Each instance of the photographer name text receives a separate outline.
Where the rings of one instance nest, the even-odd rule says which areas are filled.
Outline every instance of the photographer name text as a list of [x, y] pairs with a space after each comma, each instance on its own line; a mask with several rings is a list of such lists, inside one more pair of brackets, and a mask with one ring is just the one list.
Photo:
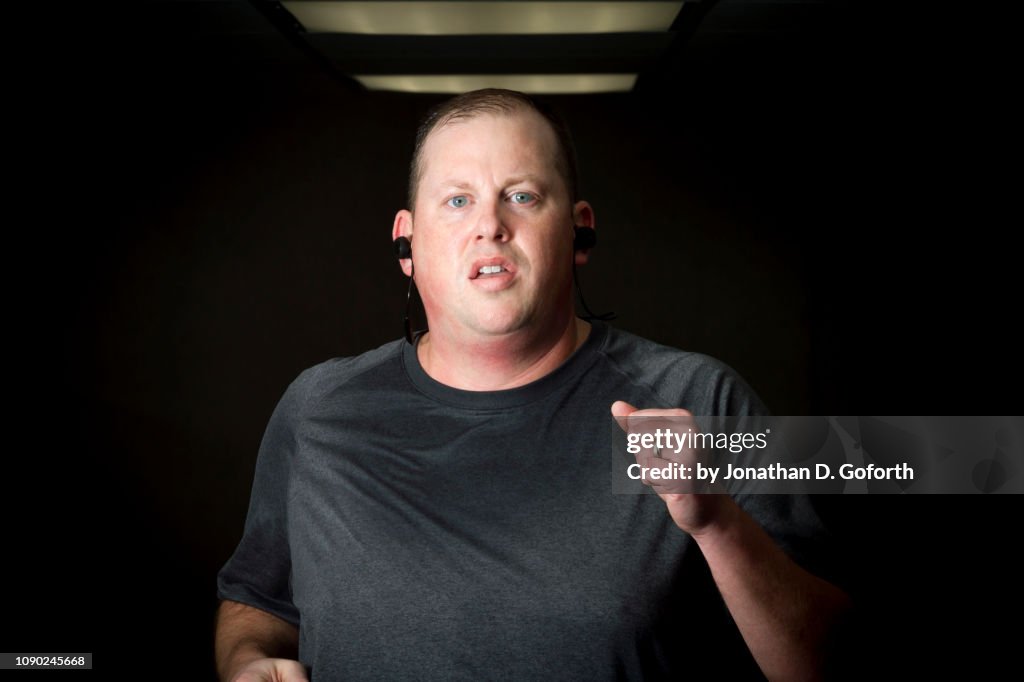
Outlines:
[[[725, 467], [704, 465], [700, 463], [690, 466], [674, 463], [659, 467], [645, 467], [638, 463], [629, 465], [627, 475], [634, 480], [696, 480], [714, 483], [720, 480], [812, 480], [835, 479], [836, 475], [828, 465], [819, 463], [812, 466], [788, 467], [778, 463], [755, 467], [742, 467], [727, 463]], [[907, 463], [896, 466], [878, 467], [873, 464], [862, 466], [844, 464], [838, 468], [838, 476], [844, 480], [914, 480], [914, 471]]]

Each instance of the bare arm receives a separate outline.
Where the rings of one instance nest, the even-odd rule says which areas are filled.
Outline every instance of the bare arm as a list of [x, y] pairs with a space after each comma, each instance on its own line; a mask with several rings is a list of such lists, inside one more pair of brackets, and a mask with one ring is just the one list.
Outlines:
[[692, 534], [706, 558], [717, 586], [752, 655], [769, 680], [819, 680], [824, 674], [826, 658], [840, 619], [850, 606], [850, 600], [844, 592], [803, 569], [789, 558], [760, 526], [726, 495], [706, 495], [722, 506], [715, 520], [703, 529]]
[[298, 649], [298, 629], [293, 625], [265, 611], [233, 601], [223, 601], [218, 612], [215, 640], [215, 655], [218, 674], [222, 682], [308, 682], [304, 667], [296, 661]]
[[[838, 588], [808, 572], [792, 561], [758, 523], [725, 494], [697, 494], [679, 491], [679, 485], [654, 480], [645, 482], [655, 490], [666, 504], [668, 512], [678, 527], [691, 535], [701, 549], [724, 601], [752, 655], [765, 676], [771, 680], [814, 680], [824, 678], [830, 646], [834, 643], [841, 619], [850, 607], [849, 597]], [[640, 410], [620, 400], [613, 405], [612, 414], [619, 419], [632, 416], [691, 417], [686, 410]], [[657, 466], [669, 463], [658, 458], [647, 460]], [[621, 420], [619, 424], [628, 430], [628, 424]]]

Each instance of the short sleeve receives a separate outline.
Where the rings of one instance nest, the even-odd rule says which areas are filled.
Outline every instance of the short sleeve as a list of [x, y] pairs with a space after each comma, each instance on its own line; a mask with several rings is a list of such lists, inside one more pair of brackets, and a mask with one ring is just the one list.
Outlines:
[[[750, 492], [749, 485], [742, 485], [734, 496], [736, 503], [754, 519], [775, 541], [789, 557], [807, 571], [840, 587], [847, 581], [842, 568], [843, 562], [840, 545], [827, 526], [819, 510], [815, 496], [804, 493], [776, 494]], [[769, 416], [770, 412], [756, 393], [735, 370], [713, 358], [710, 366], [714, 371], [707, 384], [711, 387], [711, 404], [719, 415], [736, 417], [733, 427], [737, 432], [748, 433], [761, 430], [756, 419]]]
[[288, 533], [287, 511], [292, 467], [296, 446], [296, 434], [302, 418], [302, 411], [311, 389], [313, 368], [302, 373], [287, 389], [275, 408], [264, 434], [258, 453], [254, 480], [242, 539], [231, 557], [219, 572], [217, 580], [218, 598], [246, 604], [264, 610], [296, 625], [299, 621], [299, 613], [292, 600], [291, 583], [291, 562]]

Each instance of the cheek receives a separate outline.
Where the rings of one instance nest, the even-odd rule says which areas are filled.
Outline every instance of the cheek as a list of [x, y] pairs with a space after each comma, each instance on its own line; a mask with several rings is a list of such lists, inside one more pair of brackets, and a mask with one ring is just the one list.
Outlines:
[[554, 276], [556, 274], [567, 268], [571, 268], [572, 260], [573, 256], [572, 251], [571, 240], [567, 234], [564, 241], [548, 241], [545, 248], [541, 248], [542, 257], [540, 261], [543, 265], [545, 270]]
[[[416, 262], [418, 282], [435, 292], [449, 291], [456, 287], [462, 267], [458, 259], [451, 256], [453, 246], [448, 244], [447, 251], [443, 245], [433, 244], [425, 245], [421, 249], [419, 258]], [[417, 253], [414, 246], [414, 259]]]

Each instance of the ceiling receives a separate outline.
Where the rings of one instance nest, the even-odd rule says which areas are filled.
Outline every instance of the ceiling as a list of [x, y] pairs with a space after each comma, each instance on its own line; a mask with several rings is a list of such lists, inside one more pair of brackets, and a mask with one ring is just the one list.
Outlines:
[[[552, 76], [562, 84], [546, 91], [572, 93], [589, 91], [581, 85], [611, 77], [612, 86], [595, 84], [596, 91], [660, 91], [675, 87], [726, 60], [749, 59], [754, 67], [768, 52], [775, 55], [814, 44], [823, 44], [836, 32], [847, 3], [825, 0], [692, 0], [685, 2], [598, 3], [592, 2], [425, 2], [271, 2], [263, 0], [158, 0], [134, 7], [143, 30], [158, 32], [198, 59], [211, 57], [237, 64], [282, 67], [315, 65], [353, 88], [394, 89], [397, 82], [427, 75], [436, 77], [426, 91], [443, 91], [444, 76], [473, 76], [471, 87], [510, 85], [503, 78], [524, 73], [533, 76], [537, 91], [545, 91], [544, 78]], [[406, 33], [394, 23], [361, 29], [373, 32], [357, 33], [358, 23], [336, 30], [316, 19], [329, 6], [422, 6], [428, 16], [438, 11], [438, 4], [461, 15], [488, 15], [487, 6], [515, 17], [520, 5], [523, 14], [552, 3], [569, 12], [533, 33], [524, 33], [520, 22], [507, 33], [496, 33], [506, 22], [491, 20], [486, 34], [473, 33], [472, 20], [428, 22], [429, 36]], [[593, 13], [595, 6], [626, 5], [625, 13], [597, 28], [585, 29], [577, 18]], [[601, 28], [615, 27], [645, 6], [658, 6], [661, 27], [634, 22], [626, 31], [600, 32]], [[453, 35], [440, 34], [448, 25], [460, 32]], [[449, 85], [449, 89], [466, 89], [462, 84]]]

